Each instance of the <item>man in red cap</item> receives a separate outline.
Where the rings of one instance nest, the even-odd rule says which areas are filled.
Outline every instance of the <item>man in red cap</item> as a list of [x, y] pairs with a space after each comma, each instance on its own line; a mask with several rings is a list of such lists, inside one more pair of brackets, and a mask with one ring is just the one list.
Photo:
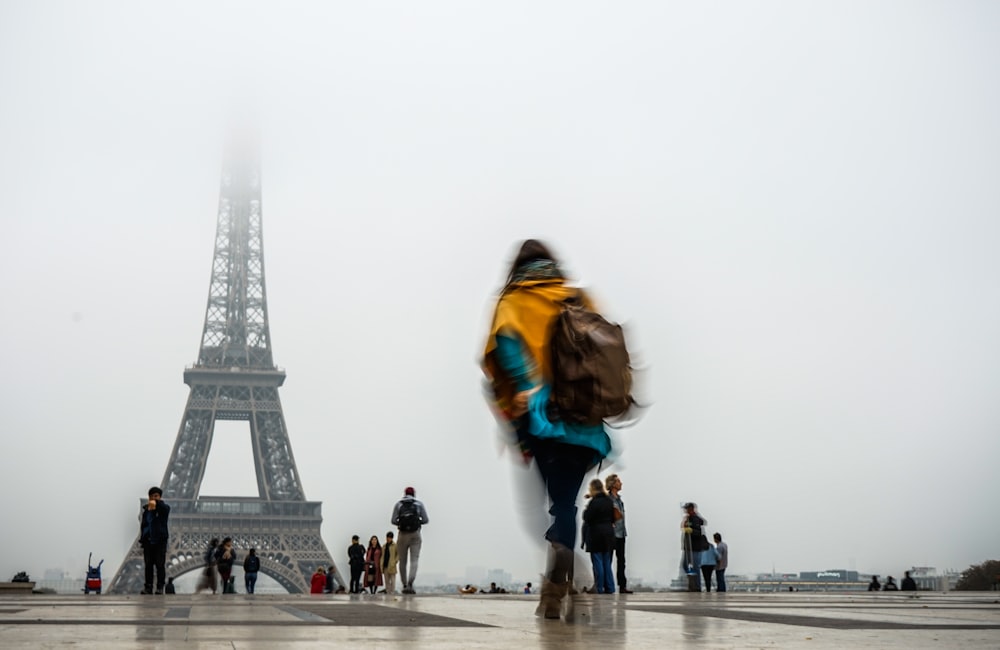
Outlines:
[[396, 541], [399, 560], [399, 573], [402, 583], [402, 594], [414, 594], [413, 585], [417, 571], [422, 540], [420, 530], [423, 525], [429, 523], [429, 519], [423, 503], [415, 498], [415, 489], [411, 487], [406, 487], [403, 498], [396, 503], [392, 512], [391, 523], [398, 527], [399, 535]]

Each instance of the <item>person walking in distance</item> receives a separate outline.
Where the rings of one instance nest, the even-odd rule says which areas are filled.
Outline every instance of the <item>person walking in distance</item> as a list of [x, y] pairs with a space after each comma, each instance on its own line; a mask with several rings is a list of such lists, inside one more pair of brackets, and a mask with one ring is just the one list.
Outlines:
[[722, 535], [716, 531], [713, 536], [716, 546], [717, 561], [715, 567], [715, 571], [717, 587], [717, 592], [726, 592], [727, 588], [725, 578], [725, 573], [728, 566], [728, 544], [722, 540]]
[[399, 572], [401, 577], [403, 594], [415, 594], [414, 583], [417, 572], [422, 541], [421, 528], [430, 521], [423, 503], [415, 498], [415, 490], [412, 486], [404, 489], [404, 497], [394, 505], [390, 523], [397, 526], [399, 534], [397, 542], [397, 550], [399, 561]]
[[686, 568], [693, 579], [689, 581], [689, 591], [701, 592], [701, 553], [709, 549], [710, 545], [704, 531], [704, 527], [708, 522], [697, 512], [697, 504], [688, 501], [682, 507], [685, 512], [681, 522], [681, 526]]
[[232, 573], [233, 567], [236, 561], [236, 553], [233, 547], [233, 541], [231, 537], [225, 537], [216, 551], [217, 559], [217, 568], [222, 584], [222, 593], [235, 593], [235, 588], [232, 583]]
[[153, 487], [148, 490], [148, 502], [144, 505], [140, 514], [140, 533], [139, 542], [143, 549], [143, 554], [145, 570], [143, 594], [154, 594], [154, 573], [155, 571], [155, 594], [163, 594], [166, 580], [166, 552], [169, 539], [168, 521], [171, 507], [162, 500], [162, 490], [158, 487]]
[[[550, 527], [543, 534], [550, 548], [536, 614], [549, 619], [560, 619], [563, 599], [570, 593], [577, 533], [577, 501], [586, 472], [611, 452], [611, 442], [601, 422], [561, 411], [554, 403], [555, 373], [551, 351], [554, 327], [570, 302], [589, 309], [591, 301], [583, 291], [568, 284], [557, 260], [546, 245], [530, 238], [522, 243], [514, 259], [495, 308], [483, 355], [483, 369], [492, 390], [494, 414], [516, 442], [521, 456], [526, 463], [534, 462], [549, 502]], [[573, 615], [567, 608], [567, 619]]]
[[243, 563], [246, 594], [253, 594], [255, 591], [255, 585], [257, 580], [260, 567], [260, 560], [256, 553], [255, 549], [251, 548]]
[[213, 594], [217, 594], [217, 559], [216, 552], [219, 546], [219, 538], [212, 538], [209, 542], [209, 544], [204, 556], [205, 565], [202, 575], [199, 579], [195, 592], [198, 593], [206, 589], [210, 589]]
[[398, 553], [397, 546], [394, 540], [394, 533], [390, 531], [386, 533], [381, 562], [382, 562], [382, 570], [385, 587], [384, 592], [391, 596], [395, 593], [395, 589], [398, 560]]
[[634, 593], [627, 588], [625, 549], [625, 544], [627, 532], [625, 522], [625, 508], [620, 494], [623, 484], [618, 474], [611, 474], [605, 480], [605, 488], [615, 508], [614, 532], [615, 538], [614, 555], [616, 559], [616, 575], [619, 593], [624, 594]]

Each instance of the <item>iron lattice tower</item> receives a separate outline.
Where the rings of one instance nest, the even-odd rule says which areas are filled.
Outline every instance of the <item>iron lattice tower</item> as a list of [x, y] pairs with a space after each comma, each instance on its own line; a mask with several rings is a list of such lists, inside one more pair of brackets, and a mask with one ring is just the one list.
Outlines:
[[[278, 392], [286, 373], [273, 364], [265, 287], [260, 169], [256, 151], [248, 158], [231, 154], [224, 161], [209, 295], [198, 361], [184, 371], [184, 381], [191, 390], [161, 487], [171, 508], [167, 574], [176, 577], [203, 567], [204, 553], [211, 537], [231, 536], [241, 559], [249, 548], [257, 548], [262, 570], [292, 593], [309, 593], [310, 578], [317, 566], [336, 566], [321, 536], [321, 502], [306, 500], [292, 452]], [[200, 490], [217, 420], [248, 421], [259, 497], [202, 497]], [[107, 590], [111, 593], [139, 593], [144, 585], [143, 553], [137, 538]], [[344, 585], [338, 570], [335, 578]]]

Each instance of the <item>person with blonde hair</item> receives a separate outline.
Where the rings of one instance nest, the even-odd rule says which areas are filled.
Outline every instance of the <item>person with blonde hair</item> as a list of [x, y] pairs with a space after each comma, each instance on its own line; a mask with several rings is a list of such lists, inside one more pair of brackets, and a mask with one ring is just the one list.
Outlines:
[[326, 575], [324, 567], [318, 566], [311, 579], [310, 586], [310, 594], [322, 594], [326, 585]]
[[616, 559], [616, 576], [619, 593], [628, 594], [634, 593], [627, 588], [627, 580], [625, 572], [626, 561], [625, 556], [625, 541], [627, 533], [625, 523], [625, 508], [620, 494], [623, 484], [618, 474], [611, 474], [605, 478], [605, 488], [615, 508], [614, 519], [614, 532], [615, 536], [614, 555]]
[[233, 541], [231, 537], [225, 537], [216, 550], [216, 563], [218, 572], [221, 579], [223, 593], [235, 593], [235, 588], [232, 581], [232, 571], [237, 558], [236, 552], [233, 546]]
[[613, 594], [615, 590], [614, 578], [611, 567], [611, 554], [614, 548], [614, 505], [605, 490], [602, 480], [596, 478], [590, 481], [588, 497], [590, 500], [583, 513], [584, 528], [583, 535], [585, 548], [590, 553], [595, 582], [594, 586], [597, 594]]

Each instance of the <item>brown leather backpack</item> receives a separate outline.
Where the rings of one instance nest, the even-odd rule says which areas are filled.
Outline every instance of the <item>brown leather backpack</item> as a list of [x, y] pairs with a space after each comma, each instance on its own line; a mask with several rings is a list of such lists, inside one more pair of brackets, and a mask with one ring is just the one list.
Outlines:
[[561, 312], [554, 322], [549, 344], [553, 377], [551, 400], [563, 420], [595, 425], [607, 419], [624, 415], [634, 403], [632, 396], [632, 369], [623, 331], [619, 324], [610, 323], [599, 314], [586, 308], [582, 296], [578, 295], [563, 302]]

